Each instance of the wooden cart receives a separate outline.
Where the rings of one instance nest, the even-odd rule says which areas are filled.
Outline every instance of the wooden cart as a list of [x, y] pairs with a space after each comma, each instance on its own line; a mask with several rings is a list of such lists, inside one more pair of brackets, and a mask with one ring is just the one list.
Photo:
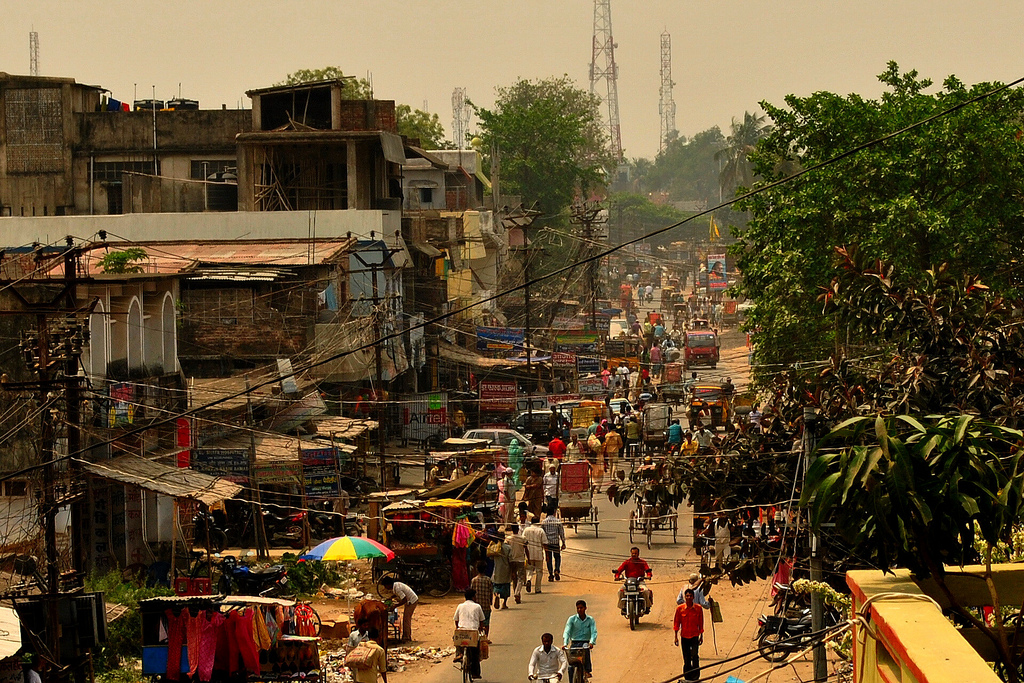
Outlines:
[[629, 534], [630, 542], [634, 543], [634, 534], [646, 536], [647, 549], [651, 549], [653, 534], [656, 531], [672, 532], [672, 542], [677, 543], [678, 526], [677, 511], [673, 508], [665, 506], [640, 502], [630, 516], [629, 525]]
[[559, 511], [563, 524], [567, 526], [572, 526], [577, 533], [580, 525], [590, 525], [594, 527], [595, 538], [599, 536], [598, 510], [593, 503], [593, 488], [591, 484], [590, 465], [586, 460], [581, 462], [562, 463], [560, 471]]

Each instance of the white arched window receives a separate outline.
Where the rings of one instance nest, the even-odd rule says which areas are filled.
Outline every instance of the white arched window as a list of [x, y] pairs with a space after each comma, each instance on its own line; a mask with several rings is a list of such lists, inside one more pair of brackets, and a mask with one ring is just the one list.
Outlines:
[[90, 338], [89, 343], [89, 357], [88, 372], [95, 377], [106, 377], [109, 354], [108, 350], [109, 328], [109, 323], [103, 303], [99, 302], [95, 308], [89, 319]]
[[141, 368], [144, 364], [143, 345], [143, 316], [141, 304], [137, 297], [133, 297], [129, 305], [127, 320], [127, 360], [129, 369]]
[[163, 373], [172, 373], [177, 370], [176, 353], [176, 320], [174, 298], [170, 293], [166, 293], [164, 297], [161, 312], [162, 354]]

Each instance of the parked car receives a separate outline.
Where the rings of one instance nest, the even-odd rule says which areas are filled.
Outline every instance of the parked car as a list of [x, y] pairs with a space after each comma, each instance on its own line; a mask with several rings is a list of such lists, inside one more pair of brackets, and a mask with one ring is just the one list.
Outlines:
[[540, 410], [534, 409], [532, 413], [524, 411], [516, 415], [512, 423], [512, 428], [522, 434], [534, 441], [541, 442], [546, 442], [548, 439], [548, 434], [552, 411], [550, 410]]
[[507, 449], [514, 437], [523, 448], [524, 455], [532, 455], [539, 458], [548, 456], [548, 448], [535, 444], [520, 432], [512, 429], [473, 429], [463, 433], [462, 439], [487, 440], [493, 446]]

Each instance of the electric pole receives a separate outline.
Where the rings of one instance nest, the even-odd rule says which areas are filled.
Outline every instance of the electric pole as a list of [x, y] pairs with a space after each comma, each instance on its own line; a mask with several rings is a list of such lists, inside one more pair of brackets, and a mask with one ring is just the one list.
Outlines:
[[[812, 455], [816, 446], [816, 439], [815, 430], [818, 424], [819, 416], [813, 408], [805, 407], [803, 412], [804, 424], [803, 437], [804, 471], [805, 479], [813, 461]], [[810, 580], [820, 582], [822, 578], [822, 562], [820, 550], [820, 539], [813, 529], [810, 533]], [[819, 639], [813, 650], [814, 681], [823, 682], [827, 680], [827, 668], [825, 644], [823, 639]], [[822, 598], [820, 594], [811, 592], [811, 630], [816, 634], [824, 628], [824, 607]]]
[[[531, 318], [530, 285], [531, 276], [530, 269], [531, 253], [533, 249], [530, 244], [528, 235], [534, 221], [541, 213], [533, 209], [525, 209], [519, 206], [502, 219], [507, 229], [517, 228], [522, 231], [523, 241], [522, 250], [524, 254], [523, 265], [524, 291], [524, 345], [526, 353], [526, 361], [527, 377], [533, 380], [532, 356], [533, 352]], [[527, 423], [532, 429], [532, 405], [533, 385], [527, 381]]]
[[[375, 251], [380, 254], [380, 261], [367, 261], [358, 250], [352, 253], [362, 266], [362, 270], [350, 272], [369, 273], [371, 277], [372, 305], [371, 315], [374, 332], [374, 350], [376, 386], [375, 391], [375, 413], [377, 421], [377, 442], [379, 461], [381, 486], [383, 491], [388, 492], [385, 450], [384, 415], [384, 405], [381, 400], [384, 390], [382, 345], [383, 341], [383, 313], [380, 308], [381, 298], [378, 281], [378, 273], [386, 271], [386, 263], [401, 250], [397, 248], [388, 248], [382, 239], [379, 244], [365, 251]], [[370, 241], [375, 242], [375, 231], [370, 231]]]
[[[578, 202], [573, 205], [570, 220], [570, 224], [582, 226], [582, 239], [585, 245], [585, 253], [588, 259], [596, 250], [597, 242], [594, 227], [608, 222], [608, 218], [601, 206], [597, 203], [589, 202]], [[587, 261], [587, 269], [589, 292], [589, 305], [591, 320], [591, 328], [596, 331], [597, 327], [596, 318], [598, 294], [598, 273], [600, 265], [599, 260], [592, 259]]]

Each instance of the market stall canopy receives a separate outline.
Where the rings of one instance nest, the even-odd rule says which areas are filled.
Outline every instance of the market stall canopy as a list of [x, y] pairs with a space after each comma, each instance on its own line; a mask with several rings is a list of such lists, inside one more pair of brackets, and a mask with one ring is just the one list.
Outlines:
[[316, 420], [312, 424], [316, 429], [318, 435], [339, 438], [356, 438], [368, 431], [377, 429], [378, 421], [360, 418], [336, 417], [328, 417]]
[[208, 505], [236, 496], [243, 489], [240, 485], [190, 469], [171, 466], [133, 455], [124, 455], [102, 462], [79, 461], [85, 471], [99, 477], [137, 486], [160, 494], [178, 498], [190, 498]]
[[438, 352], [440, 357], [447, 360], [483, 368], [506, 368], [515, 365], [507, 359], [491, 358], [486, 357], [464, 348], [441, 339], [438, 339]]
[[430, 499], [425, 502], [424, 507], [452, 507], [456, 508], [461, 507], [470, 506], [474, 503], [462, 500], [449, 498], [444, 498], [442, 499]]
[[448, 447], [454, 451], [465, 450], [470, 450], [487, 447], [491, 442], [486, 439], [466, 439], [458, 437], [452, 437], [445, 440], [441, 445]]
[[475, 495], [480, 487], [484, 485], [491, 473], [485, 470], [478, 470], [448, 483], [428, 490], [418, 495], [421, 500], [452, 498], [465, 500]]

